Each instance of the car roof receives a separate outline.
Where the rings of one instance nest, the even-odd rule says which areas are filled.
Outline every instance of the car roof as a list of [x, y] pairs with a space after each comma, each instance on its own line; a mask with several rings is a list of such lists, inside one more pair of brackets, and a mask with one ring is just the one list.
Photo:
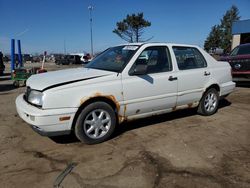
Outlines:
[[156, 44], [161, 45], [175, 46], [179, 46], [194, 47], [198, 47], [197, 45], [183, 44], [174, 43], [162, 42], [145, 42], [143, 43], [126, 43], [118, 45], [116, 46], [121, 46], [125, 45], [129, 46], [132, 45], [130, 46], [134, 45], [139, 46], [148, 45], [146, 46], [151, 45], [158, 45]]
[[250, 46], [250, 43], [246, 43], [245, 44], [241, 44], [238, 46]]

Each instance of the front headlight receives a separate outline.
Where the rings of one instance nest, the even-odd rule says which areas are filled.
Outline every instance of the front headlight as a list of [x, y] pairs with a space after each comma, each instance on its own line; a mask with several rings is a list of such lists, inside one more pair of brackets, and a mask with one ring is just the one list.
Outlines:
[[38, 106], [42, 106], [43, 104], [43, 93], [39, 91], [33, 90], [31, 90], [28, 96], [28, 102], [32, 103], [33, 104]]

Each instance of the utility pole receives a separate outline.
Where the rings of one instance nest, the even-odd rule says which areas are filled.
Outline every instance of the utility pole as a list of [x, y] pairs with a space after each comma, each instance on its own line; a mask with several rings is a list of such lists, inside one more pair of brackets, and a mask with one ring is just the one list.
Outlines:
[[89, 6], [88, 7], [90, 19], [90, 28], [91, 42], [91, 54], [93, 58], [93, 43], [92, 28], [92, 20], [93, 22], [92, 17], [92, 12], [94, 7], [91, 5]]

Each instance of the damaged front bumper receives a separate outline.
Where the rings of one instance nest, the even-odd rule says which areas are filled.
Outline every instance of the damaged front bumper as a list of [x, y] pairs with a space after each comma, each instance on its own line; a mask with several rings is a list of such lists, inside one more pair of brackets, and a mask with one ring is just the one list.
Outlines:
[[34, 106], [26, 102], [23, 97], [23, 93], [16, 98], [16, 108], [19, 115], [24, 121], [31, 125], [32, 129], [38, 133], [43, 136], [52, 136], [70, 134], [74, 116], [77, 110], [77, 108], [71, 108], [49, 109], [41, 109]]

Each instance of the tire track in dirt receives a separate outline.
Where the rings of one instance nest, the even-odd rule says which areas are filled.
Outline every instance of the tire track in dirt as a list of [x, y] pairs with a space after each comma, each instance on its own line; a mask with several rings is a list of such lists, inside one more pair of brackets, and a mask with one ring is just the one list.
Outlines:
[[[185, 187], [198, 187], [206, 185], [213, 185], [216, 187], [221, 187], [225, 188], [232, 187], [241, 187], [250, 186], [250, 179], [245, 179], [239, 176], [234, 176], [230, 175], [229, 171], [231, 160], [230, 158], [223, 157], [220, 163], [212, 170], [207, 169], [187, 168], [177, 168], [172, 165], [166, 158], [161, 157], [154, 153], [145, 150], [140, 152], [139, 156], [134, 158], [128, 159], [124, 164], [118, 171], [111, 175], [106, 176], [101, 178], [83, 178], [79, 173], [72, 172], [73, 177], [75, 178], [79, 185], [83, 187], [90, 186], [95, 186], [99, 187], [106, 186], [106, 182], [111, 182], [116, 180], [122, 177], [127, 177], [129, 174], [126, 172], [131, 172], [133, 176], [133, 172], [127, 170], [130, 169], [135, 169], [141, 166], [139, 164], [143, 164], [144, 175], [150, 174], [150, 177], [152, 182], [152, 187], [171, 187], [180, 186], [180, 182], [184, 183]], [[112, 183], [107, 185], [112, 186]], [[149, 168], [151, 173], [148, 172]], [[196, 181], [189, 181], [194, 180]]]

